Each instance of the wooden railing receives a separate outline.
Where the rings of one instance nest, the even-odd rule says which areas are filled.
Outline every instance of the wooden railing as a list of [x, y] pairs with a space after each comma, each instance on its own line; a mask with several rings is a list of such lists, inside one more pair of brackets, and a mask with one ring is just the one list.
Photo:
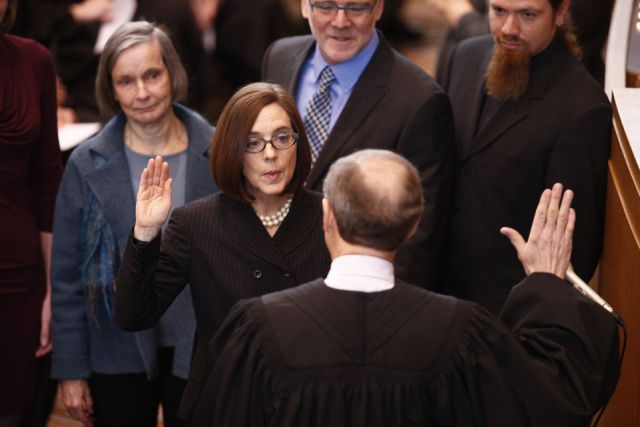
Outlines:
[[640, 89], [613, 89], [613, 96], [613, 133], [608, 182], [603, 256], [600, 266], [600, 277], [599, 292], [614, 308], [624, 318], [629, 335], [627, 348], [617, 388], [598, 426], [605, 427], [627, 427], [640, 426], [640, 170], [638, 166], [640, 158]]

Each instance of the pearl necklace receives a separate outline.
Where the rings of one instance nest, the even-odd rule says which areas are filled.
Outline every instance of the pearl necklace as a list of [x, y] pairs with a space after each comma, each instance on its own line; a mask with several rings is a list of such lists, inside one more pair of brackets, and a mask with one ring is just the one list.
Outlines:
[[292, 198], [289, 198], [285, 203], [275, 214], [263, 216], [259, 215], [259, 218], [262, 223], [264, 227], [269, 228], [278, 226], [282, 223], [289, 212], [292, 201]]

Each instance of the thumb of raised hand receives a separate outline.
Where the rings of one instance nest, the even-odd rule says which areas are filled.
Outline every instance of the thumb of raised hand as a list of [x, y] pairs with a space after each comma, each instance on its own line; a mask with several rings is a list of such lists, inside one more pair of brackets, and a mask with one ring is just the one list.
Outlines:
[[503, 227], [500, 229], [500, 233], [508, 238], [516, 250], [519, 257], [523, 253], [526, 242], [519, 232], [512, 228], [508, 227]]

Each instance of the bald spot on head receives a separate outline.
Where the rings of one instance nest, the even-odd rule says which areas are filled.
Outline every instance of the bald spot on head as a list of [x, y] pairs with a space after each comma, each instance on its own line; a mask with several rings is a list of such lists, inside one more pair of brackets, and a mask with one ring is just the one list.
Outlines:
[[408, 171], [404, 163], [399, 162], [397, 158], [392, 158], [381, 155], [365, 158], [359, 166], [359, 177], [362, 181], [361, 184], [367, 197], [372, 203], [372, 207], [377, 211], [393, 211], [406, 195], [408, 176]]
[[346, 242], [376, 249], [390, 251], [396, 250], [408, 237], [421, 215], [423, 207], [422, 191], [417, 171], [406, 159], [392, 152], [383, 150], [363, 150], [341, 159], [333, 165], [325, 181], [325, 195], [333, 210], [340, 234]]

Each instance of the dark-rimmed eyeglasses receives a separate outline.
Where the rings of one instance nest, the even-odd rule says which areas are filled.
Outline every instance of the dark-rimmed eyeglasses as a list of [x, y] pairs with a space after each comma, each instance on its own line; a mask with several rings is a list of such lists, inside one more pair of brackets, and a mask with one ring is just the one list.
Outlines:
[[357, 3], [340, 6], [333, 2], [326, 2], [324, 1], [316, 2], [309, 0], [309, 4], [312, 10], [315, 10], [319, 16], [333, 19], [339, 10], [343, 10], [348, 18], [353, 19], [361, 18], [370, 14], [374, 7], [376, 2], [372, 4], [368, 3]]
[[244, 148], [246, 152], [257, 153], [261, 152], [265, 149], [267, 144], [271, 144], [274, 149], [281, 150], [287, 149], [294, 145], [298, 140], [298, 134], [294, 132], [282, 132], [275, 135], [270, 139], [266, 139], [258, 137], [249, 137]]

